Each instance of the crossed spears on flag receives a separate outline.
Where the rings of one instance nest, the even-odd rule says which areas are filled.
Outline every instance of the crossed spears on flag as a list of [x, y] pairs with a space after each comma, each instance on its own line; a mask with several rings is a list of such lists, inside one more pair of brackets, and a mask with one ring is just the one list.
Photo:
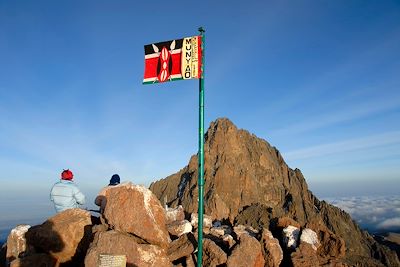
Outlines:
[[199, 36], [196, 36], [150, 44], [144, 46], [145, 54], [145, 67], [143, 84], [149, 84], [176, 80], [197, 78], [197, 79], [201, 78], [202, 54], [202, 41], [203, 35]]
[[200, 35], [167, 41], [149, 44], [144, 46], [145, 54], [145, 66], [143, 84], [151, 84], [184, 79], [199, 79], [199, 140], [198, 163], [198, 230], [198, 237], [197, 266], [202, 267], [203, 235], [203, 222], [204, 206], [203, 202], [204, 190], [204, 65], [205, 37], [204, 30], [201, 26], [199, 29]]

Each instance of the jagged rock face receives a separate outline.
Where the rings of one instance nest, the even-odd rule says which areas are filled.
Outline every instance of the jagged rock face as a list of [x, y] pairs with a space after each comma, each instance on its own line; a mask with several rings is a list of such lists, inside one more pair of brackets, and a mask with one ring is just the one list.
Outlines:
[[319, 236], [321, 240], [320, 255], [333, 254], [338, 253], [347, 260], [348, 266], [357, 263], [363, 266], [400, 266], [400, 262], [396, 254], [388, 248], [377, 243], [366, 231], [362, 231], [356, 223], [351, 219], [350, 215], [336, 207], [329, 204], [324, 201], [318, 201], [316, 198], [314, 204], [319, 212], [315, 217], [311, 218], [307, 226], [315, 231], [319, 230]]
[[[317, 249], [317, 252], [320, 258], [328, 259], [336, 259], [343, 258], [346, 253], [346, 247], [344, 239], [338, 236], [328, 229], [325, 225], [322, 220], [315, 219], [307, 224], [307, 228], [302, 231], [309, 229], [316, 233], [320, 243]], [[348, 251], [352, 254], [355, 252]]]
[[[278, 150], [259, 138], [245, 130], [238, 129], [234, 124], [227, 119], [219, 119], [211, 124], [205, 136], [205, 180], [204, 197], [205, 213], [211, 215], [213, 219], [222, 220], [227, 220], [233, 224], [238, 223], [255, 224], [262, 222], [259, 228], [266, 227], [269, 221], [285, 216], [295, 220], [302, 228], [313, 220], [319, 220], [332, 233], [331, 237], [338, 242], [343, 239], [346, 243], [341, 246], [337, 242], [339, 250], [345, 248], [349, 265], [354, 264], [361, 258], [364, 264], [366, 259], [371, 259], [371, 266], [375, 264], [374, 257], [388, 266], [400, 266], [397, 255], [387, 250], [378, 244], [367, 234], [361, 231], [348, 214], [335, 207], [324, 202], [320, 202], [309, 190], [306, 182], [300, 170], [291, 170], [284, 161]], [[177, 173], [151, 184], [150, 188], [161, 201], [167, 200], [167, 204], [174, 207], [181, 204], [187, 212], [197, 212], [198, 206], [198, 160], [195, 154], [190, 160], [188, 165]], [[252, 218], [246, 215], [246, 210], [255, 210], [261, 214], [259, 218]], [[315, 231], [319, 229], [307, 226]], [[273, 223], [268, 226], [273, 227]]]
[[272, 208], [266, 206], [258, 203], [252, 205], [245, 208], [236, 216], [234, 224], [239, 225], [246, 225], [251, 226], [254, 228], [258, 228], [269, 227], [271, 219], [273, 218], [272, 212]]
[[[273, 208], [274, 215], [279, 216], [283, 210], [289, 213], [300, 223], [305, 223], [308, 215], [313, 208], [307, 186], [300, 170], [290, 170], [278, 151], [263, 140], [258, 138], [244, 130], [240, 130], [227, 119], [220, 119], [212, 123], [206, 135], [205, 150], [205, 213], [216, 219], [229, 219], [232, 223], [241, 210], [253, 204], [260, 203]], [[187, 212], [197, 212], [197, 200], [198, 196], [197, 187], [197, 156], [192, 156], [189, 165], [178, 173], [152, 184], [149, 188], [161, 199], [167, 199], [169, 203], [181, 203]]]

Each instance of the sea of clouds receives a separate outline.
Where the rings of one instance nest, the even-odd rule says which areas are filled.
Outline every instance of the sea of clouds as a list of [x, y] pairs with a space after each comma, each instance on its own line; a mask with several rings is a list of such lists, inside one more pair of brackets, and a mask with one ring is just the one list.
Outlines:
[[370, 233], [391, 232], [396, 232], [400, 233], [400, 195], [393, 195], [391, 196], [368, 196], [346, 197], [324, 198], [325, 201], [340, 208], [350, 214], [353, 219], [364, 229], [368, 230]]

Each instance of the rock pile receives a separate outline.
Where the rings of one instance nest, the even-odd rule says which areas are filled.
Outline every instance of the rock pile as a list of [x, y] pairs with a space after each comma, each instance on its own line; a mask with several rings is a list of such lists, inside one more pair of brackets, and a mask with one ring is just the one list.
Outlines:
[[67, 266], [76, 262], [82, 261], [85, 256], [88, 247], [91, 241], [91, 234], [92, 222], [90, 212], [79, 209], [69, 209], [50, 218], [41, 225], [33, 226], [21, 225], [12, 230], [7, 241], [7, 245], [6, 262], [11, 266], [54, 266], [57, 264], [63, 264]]
[[[126, 183], [114, 187], [108, 190], [107, 203], [101, 220], [94, 220], [88, 211], [77, 209], [67, 210], [52, 217], [42, 224], [35, 226], [21, 225], [12, 230], [7, 241], [7, 264], [14, 267], [21, 266], [99, 266], [100, 255], [124, 255], [128, 266], [196, 266], [198, 241], [197, 234], [197, 213], [185, 213], [181, 205], [176, 208], [164, 208], [151, 191], [141, 186]], [[203, 266], [251, 267], [280, 266], [285, 257], [290, 259], [295, 266], [311, 265], [316, 262], [329, 264], [334, 261], [339, 263], [344, 254], [340, 254], [344, 248], [335, 248], [332, 242], [336, 236], [332, 236], [327, 240], [318, 240], [317, 231], [322, 236], [329, 236], [324, 229], [301, 228], [297, 222], [289, 218], [279, 218], [275, 228], [258, 230], [250, 226], [234, 225], [218, 221], [205, 214], [203, 223], [204, 227], [203, 250]], [[330, 254], [325, 254], [326, 246], [330, 249]], [[339, 246], [345, 245], [338, 241]]]
[[[313, 229], [300, 227], [299, 223], [292, 219], [286, 217], [278, 218], [278, 223], [270, 229], [264, 228], [260, 231], [250, 226], [225, 224], [217, 220], [212, 221], [210, 216], [204, 215], [203, 266], [244, 266], [248, 267], [269, 266], [280, 266], [284, 258], [288, 259], [289, 264], [297, 266], [311, 266], [337, 264], [334, 266], [347, 266], [343, 261], [345, 248], [344, 241], [325, 229], [321, 229], [317, 227]], [[197, 257], [196, 250], [198, 244], [197, 235], [197, 213], [186, 214], [191, 218], [191, 224], [186, 218], [181, 205], [174, 209], [168, 207], [165, 211], [167, 218], [176, 218], [167, 222], [167, 228], [172, 241], [169, 245], [166, 253], [173, 266], [195, 266]], [[319, 240], [318, 234], [323, 237], [329, 236], [329, 239]], [[175, 228], [170, 225], [186, 225], [186, 227]], [[275, 237], [271, 231], [277, 233]], [[327, 248], [330, 252], [326, 253]]]
[[[173, 266], [167, 254], [171, 241], [167, 228], [167, 213], [153, 193], [145, 187], [134, 185], [130, 182], [113, 187], [107, 190], [105, 208], [100, 220], [91, 216], [90, 212], [79, 209], [69, 209], [50, 218], [43, 224], [31, 227], [27, 225], [18, 226], [11, 231], [7, 242], [6, 265], [15, 267], [20, 266], [99, 266], [100, 255], [125, 255], [128, 266]], [[183, 218], [178, 216], [177, 219]], [[172, 223], [176, 223], [175, 219]]]

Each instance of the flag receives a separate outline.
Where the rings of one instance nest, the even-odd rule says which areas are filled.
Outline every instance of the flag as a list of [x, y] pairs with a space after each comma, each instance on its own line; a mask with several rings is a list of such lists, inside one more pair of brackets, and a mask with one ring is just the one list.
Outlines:
[[147, 84], [163, 82], [177, 80], [199, 78], [201, 77], [201, 61], [202, 57], [201, 44], [201, 36], [194, 36], [185, 38], [162, 42], [150, 44], [144, 46], [145, 56], [145, 66], [143, 84]]

